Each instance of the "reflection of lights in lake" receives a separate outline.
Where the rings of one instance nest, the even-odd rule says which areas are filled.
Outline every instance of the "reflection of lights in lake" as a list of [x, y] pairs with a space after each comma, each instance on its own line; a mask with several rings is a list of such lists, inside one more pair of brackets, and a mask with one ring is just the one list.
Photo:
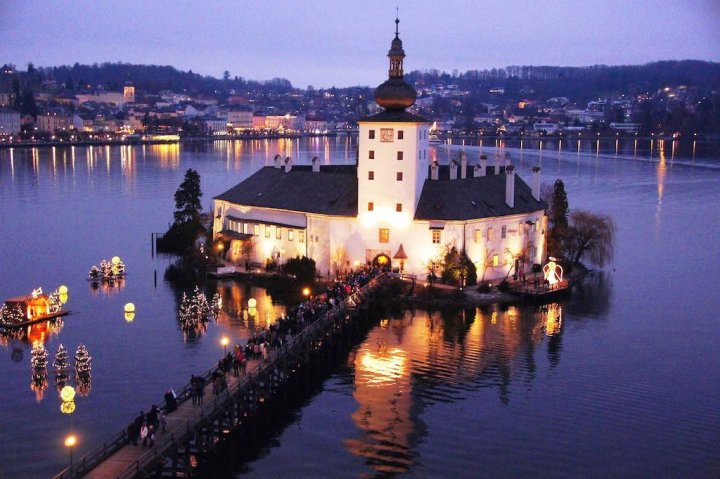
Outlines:
[[65, 402], [61, 403], [60, 407], [61, 413], [66, 414], [71, 414], [75, 412], [76, 406], [75, 402], [73, 401], [67, 401], [69, 402]]
[[398, 378], [402, 377], [406, 367], [407, 360], [405, 351], [398, 348], [393, 348], [382, 353], [376, 354], [370, 351], [365, 351], [360, 361], [361, 371], [366, 373], [370, 376], [367, 382], [371, 384], [378, 384], [395, 382]]
[[560, 332], [562, 324], [562, 305], [554, 303], [547, 307], [545, 327], [547, 336], [553, 336]]

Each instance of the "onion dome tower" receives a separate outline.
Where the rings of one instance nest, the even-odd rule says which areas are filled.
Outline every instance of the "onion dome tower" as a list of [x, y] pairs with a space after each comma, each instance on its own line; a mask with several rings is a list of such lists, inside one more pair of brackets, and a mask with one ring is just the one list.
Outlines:
[[396, 25], [395, 37], [392, 41], [388, 56], [390, 60], [389, 65], [389, 78], [383, 83], [376, 88], [374, 95], [376, 103], [387, 111], [402, 111], [414, 104], [417, 96], [416, 90], [403, 79], [403, 60], [405, 55], [398, 31], [399, 21], [397, 16], [395, 21]]

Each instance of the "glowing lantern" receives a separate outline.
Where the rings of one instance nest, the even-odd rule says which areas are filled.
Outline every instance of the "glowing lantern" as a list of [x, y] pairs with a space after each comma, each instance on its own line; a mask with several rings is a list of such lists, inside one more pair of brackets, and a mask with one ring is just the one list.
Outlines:
[[60, 301], [62, 304], [66, 304], [67, 303], [69, 298], [67, 293], [59, 293], [59, 297]]
[[70, 402], [74, 400], [75, 394], [75, 389], [71, 386], [67, 385], [62, 388], [60, 392], [60, 396], [63, 402]]
[[125, 312], [124, 315], [125, 320], [129, 323], [133, 321], [135, 317], [135, 313], [133, 312]]
[[310, 289], [306, 287], [302, 289], [302, 295], [306, 297], [310, 295]]
[[111, 261], [113, 265], [117, 265], [121, 263], [121, 259], [119, 256], [116, 256], [112, 257]]
[[125, 314], [126, 313], [134, 313], [135, 311], [135, 305], [132, 303], [127, 303], [124, 307]]
[[[76, 406], [74, 402], [75, 401], [70, 401], [66, 402], [63, 402], [60, 407], [61, 412], [64, 414], [71, 414], [75, 412]], [[71, 440], [68, 438], [65, 443], [67, 447], [72, 447], [75, 443], [75, 439]], [[73, 444], [69, 444], [69, 442], [71, 443]]]
[[257, 303], [256, 299], [252, 298], [251, 297], [248, 301], [248, 307], [251, 308], [256, 308], [257, 304]]
[[58, 290], [57, 290], [60, 295], [67, 295], [68, 293], [68, 288], [66, 285], [62, 285], [58, 287]]

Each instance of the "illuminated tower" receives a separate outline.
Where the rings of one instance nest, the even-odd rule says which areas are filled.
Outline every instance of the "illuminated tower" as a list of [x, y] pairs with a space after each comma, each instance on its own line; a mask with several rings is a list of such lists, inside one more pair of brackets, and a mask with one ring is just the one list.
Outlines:
[[135, 89], [132, 83], [130, 82], [126, 82], [123, 92], [123, 99], [124, 103], [134, 103], [135, 101]]
[[393, 233], [407, 228], [413, 219], [427, 173], [428, 157], [428, 136], [429, 122], [423, 118], [405, 111], [414, 104], [417, 96], [415, 89], [403, 79], [403, 60], [405, 55], [398, 31], [399, 20], [395, 19], [396, 29], [389, 53], [389, 78], [375, 89], [375, 101], [384, 110], [380, 113], [359, 121], [358, 201], [358, 215], [364, 228], [363, 232], [370, 248], [384, 250], [397, 247], [399, 236]]

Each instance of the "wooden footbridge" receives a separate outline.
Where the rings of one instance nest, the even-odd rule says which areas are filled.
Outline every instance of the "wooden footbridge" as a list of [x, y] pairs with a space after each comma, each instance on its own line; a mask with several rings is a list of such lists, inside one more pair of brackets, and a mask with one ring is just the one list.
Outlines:
[[187, 385], [178, 393], [178, 408], [167, 415], [166, 431], [157, 433], [155, 445], [149, 448], [131, 445], [127, 427], [54, 477], [59, 479], [84, 477], [102, 479], [117, 478], [121, 479], [150, 477], [185, 478], [195, 476], [204, 462], [221, 448], [226, 439], [239, 435], [248, 434], [262, 416], [270, 411], [269, 404], [286, 400], [290, 391], [308, 381], [307, 373], [348, 346], [368, 315], [360, 313], [372, 306], [374, 293], [386, 276], [380, 275], [330, 309], [279, 348], [271, 351], [268, 361], [253, 360], [248, 363], [247, 372], [239, 376], [227, 375], [228, 388], [217, 395], [213, 395], [210, 377], [216, 367], [203, 374], [206, 384], [203, 404], [193, 405], [190, 398], [191, 384]]

